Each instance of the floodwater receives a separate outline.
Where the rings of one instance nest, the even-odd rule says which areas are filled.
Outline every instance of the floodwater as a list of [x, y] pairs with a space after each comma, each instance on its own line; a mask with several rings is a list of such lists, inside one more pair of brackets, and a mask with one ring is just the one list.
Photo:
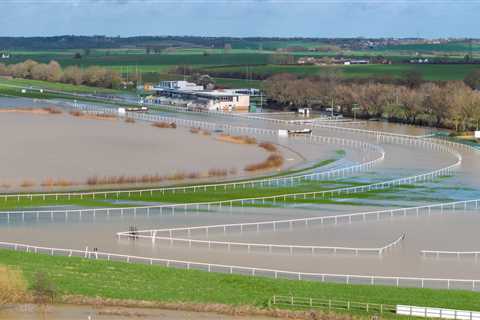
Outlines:
[[0, 309], [0, 320], [97, 320], [135, 319], [142, 320], [182, 320], [186, 319], [205, 320], [235, 320], [246, 319], [263, 320], [272, 319], [274, 318], [259, 316], [234, 316], [203, 312], [192, 312], [151, 308], [102, 307], [85, 306], [69, 305], [51, 305], [47, 306], [27, 305], [18, 305], [7, 308]]
[[[374, 210], [396, 205], [387, 201], [382, 207], [341, 205], [296, 205], [285, 208], [225, 208], [217, 212], [156, 213], [118, 216], [80, 217], [73, 215], [66, 218], [62, 215], [37, 219], [33, 217], [0, 218], [1, 240], [45, 246], [76, 249], [97, 248], [101, 251], [142, 256], [304, 272], [370, 275], [480, 279], [479, 262], [474, 259], [423, 258], [419, 251], [426, 249], [461, 251], [471, 250], [480, 251], [480, 235], [477, 231], [480, 220], [479, 212], [468, 211], [442, 214], [436, 210], [426, 213], [377, 220], [368, 218], [365, 222], [340, 223], [336, 225], [311, 225], [307, 228], [280, 229], [276, 232], [267, 229], [260, 232], [247, 232], [210, 233], [211, 240], [301, 245], [364, 247], [380, 247], [396, 239], [404, 232], [407, 236], [403, 242], [383, 255], [315, 254], [300, 252], [246, 252], [238, 249], [227, 252], [221, 248], [188, 247], [140, 240], [117, 240], [115, 232], [128, 230], [132, 226], [144, 229], [261, 221], [320, 216]], [[84, 166], [96, 168], [103, 164], [106, 169], [138, 170], [140, 163], [156, 172], [162, 168], [169, 171], [193, 167], [199, 169], [214, 162], [243, 164], [243, 161], [262, 160], [266, 155], [257, 148], [221, 143], [180, 130], [157, 129], [147, 126], [104, 121], [70, 119], [65, 121], [61, 130], [45, 130], [47, 137], [56, 136], [68, 154], [76, 152], [64, 137], [77, 126], [77, 135], [82, 134], [92, 140], [88, 150], [90, 157], [79, 156]], [[365, 173], [355, 174], [354, 181], [371, 182], [409, 176], [427, 172], [454, 164], [457, 160], [453, 154], [404, 145], [379, 143], [386, 152], [384, 161]], [[357, 163], [373, 158], [374, 154], [333, 145], [310, 145], [300, 140], [290, 140], [282, 143], [289, 157], [304, 163], [331, 157], [335, 150], [346, 149], [347, 153], [343, 163]], [[480, 189], [480, 162], [477, 154], [462, 150], [463, 162], [456, 175], [441, 181], [441, 186], [455, 190], [455, 196], [461, 198], [475, 192], [463, 193], [458, 187], [468, 187], [475, 191]], [[58, 159], [37, 148], [26, 165], [35, 164], [31, 174], [37, 173], [39, 165], [57, 161], [53, 172], [61, 172], [65, 157]], [[417, 135], [426, 134], [423, 128], [381, 123], [370, 123], [367, 127], [400, 133]], [[273, 128], [280, 128], [277, 124], [226, 117], [212, 117], [217, 122]], [[315, 128], [314, 134], [342, 137], [377, 143], [376, 139], [358, 134]], [[107, 153], [121, 150], [126, 153], [108, 159]], [[181, 115], [176, 116], [206, 119], [207, 115]], [[169, 152], [154, 152], [157, 144]], [[182, 141], [189, 144], [186, 148], [178, 147]], [[10, 162], [9, 168], [18, 167], [17, 162]], [[131, 154], [129, 161], [117, 160]], [[205, 235], [199, 234], [194, 236], [204, 240]], [[407, 200], [411, 206], [416, 204], [414, 200]], [[35, 126], [38, 121], [30, 121], [29, 125]], [[4, 122], [6, 126], [17, 119]], [[36, 148], [31, 141], [28, 148]], [[25, 143], [18, 149], [25, 149]]]
[[[255, 145], [242, 145], [218, 141], [213, 135], [209, 137], [190, 133], [186, 128], [168, 129], [155, 128], [143, 123], [128, 124], [118, 120], [79, 119], [68, 115], [50, 115], [3, 113], [0, 116], [0, 135], [7, 138], [3, 140], [2, 166], [0, 170], [0, 183], [6, 183], [18, 186], [24, 180], [33, 180], [38, 183], [48, 178], [84, 182], [90, 176], [135, 176], [159, 174], [170, 175], [177, 173], [206, 172], [210, 169], [236, 169], [236, 173], [229, 177], [244, 177], [249, 175], [242, 169], [248, 164], [263, 162], [269, 153]], [[326, 159], [335, 157], [335, 146], [315, 146], [313, 155], [311, 146], [303, 146], [299, 143], [298, 152], [287, 145], [279, 147], [286, 160], [283, 169], [294, 167], [308, 160]]]
[[[3, 241], [12, 241], [50, 247], [71, 248], [79, 250], [97, 248], [101, 251], [141, 256], [231, 265], [295, 271], [353, 274], [370, 274], [390, 276], [408, 276], [470, 278], [476, 279], [480, 277], [480, 262], [470, 259], [423, 259], [419, 250], [449, 250], [458, 251], [478, 250], [480, 235], [476, 229], [480, 221], [480, 211], [441, 212], [437, 210], [421, 211], [418, 217], [414, 214], [400, 217], [376, 219], [372, 216], [364, 221], [340, 222], [336, 225], [311, 223], [306, 227], [300, 223], [289, 229], [287, 225], [279, 226], [276, 232], [270, 227], [263, 228], [258, 232], [254, 230], [230, 230], [225, 234], [221, 231], [209, 231], [208, 239], [213, 240], [273, 244], [331, 246], [369, 248], [381, 247], [395, 240], [404, 232], [407, 236], [403, 242], [380, 257], [374, 254], [356, 254], [318, 252], [312, 255], [309, 250], [297, 250], [291, 255], [288, 250], [278, 249], [270, 253], [264, 249], [256, 249], [249, 253], [239, 247], [228, 252], [223, 245], [209, 249], [205, 245], [195, 244], [190, 249], [187, 244], [176, 243], [172, 246], [169, 242], [152, 244], [150, 240], [117, 239], [115, 235], [117, 231], [126, 231], [132, 226], [143, 229], [265, 221], [368, 211], [376, 208], [369, 207], [335, 206], [331, 205], [313, 210], [295, 208], [255, 209], [226, 208], [218, 212], [178, 212], [174, 215], [165, 212], [161, 214], [151, 211], [149, 216], [139, 212], [135, 215], [87, 216], [80, 217], [70, 214], [68, 218], [57, 215], [52, 221], [49, 216], [38, 219], [34, 217], [2, 219], [0, 226]], [[206, 239], [205, 233], [192, 233], [193, 239]], [[179, 237], [187, 236], [180, 232]]]

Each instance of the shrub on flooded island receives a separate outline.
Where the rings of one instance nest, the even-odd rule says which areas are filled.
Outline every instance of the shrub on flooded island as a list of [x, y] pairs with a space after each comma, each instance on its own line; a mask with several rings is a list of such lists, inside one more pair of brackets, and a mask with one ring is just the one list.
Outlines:
[[228, 170], [226, 169], [210, 169], [208, 172], [208, 176], [211, 177], [223, 177], [228, 175]]
[[60, 114], [63, 112], [60, 109], [52, 107], [44, 107], [46, 108], [42, 108], [46, 111], [51, 114]]
[[178, 181], [179, 180], [184, 180], [187, 176], [187, 174], [182, 172], [177, 172], [179, 173], [176, 173], [168, 177], [168, 180]]
[[256, 138], [247, 136], [234, 136], [226, 134], [220, 134], [217, 139], [221, 141], [236, 143], [241, 144], [255, 144], [257, 143]]
[[188, 174], [187, 177], [189, 179], [197, 179], [201, 177], [200, 173], [196, 172], [192, 172]]
[[75, 117], [79, 117], [83, 115], [84, 115], [84, 113], [80, 111], [76, 110], [73, 110], [69, 112], [69, 114]]
[[258, 144], [259, 146], [260, 147], [270, 152], [275, 152], [277, 151], [277, 147], [272, 143], [268, 142], [262, 142]]
[[20, 187], [25, 188], [29, 188], [35, 186], [36, 184], [33, 180], [25, 179], [27, 180], [23, 180], [20, 184]]
[[57, 290], [55, 285], [51, 279], [50, 279], [46, 273], [42, 272], [36, 272], [34, 282], [32, 287], [34, 298], [36, 303], [44, 304], [48, 303], [52, 303], [57, 294]]
[[177, 126], [175, 122], [170, 122], [172, 123], [166, 122], [155, 122], [151, 125], [158, 128], [170, 128], [175, 129]]
[[0, 266], [0, 306], [8, 304], [23, 302], [26, 298], [27, 294], [27, 284], [22, 275], [20, 271], [9, 268], [4, 266]]
[[1, 184], [1, 187], [5, 189], [7, 189], [11, 188], [12, 185], [10, 183], [6, 182], [5, 182]]
[[210, 136], [211, 134], [211, 132], [207, 130], [202, 129], [197, 127], [192, 127], [194, 128], [190, 128], [190, 133], [195, 134], [200, 134], [206, 136]]
[[145, 183], [143, 184], [150, 183], [158, 183], [166, 179], [158, 174], [154, 175], [129, 176], [124, 175], [114, 176], [102, 176], [104, 177], [95, 176], [89, 177], [86, 181], [86, 185], [113, 185], [130, 184]]
[[135, 119], [129, 117], [125, 119], [125, 122], [128, 123], [135, 123], [136, 122]]
[[264, 170], [279, 167], [283, 165], [284, 161], [284, 159], [281, 155], [277, 154], [271, 154], [265, 161], [255, 164], [248, 165], [243, 169], [246, 171], [252, 172], [253, 171]]

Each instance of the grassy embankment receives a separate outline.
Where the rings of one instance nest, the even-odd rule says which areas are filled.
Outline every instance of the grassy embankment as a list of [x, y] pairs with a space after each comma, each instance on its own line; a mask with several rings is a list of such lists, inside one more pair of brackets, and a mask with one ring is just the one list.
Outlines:
[[114, 94], [123, 93], [124, 91], [120, 90], [108, 89], [104, 88], [87, 86], [83, 85], [75, 85], [63, 83], [55, 82], [51, 82], [38, 80], [11, 78], [4, 78], [0, 77], [0, 84], [15, 86], [40, 88], [65, 92], [70, 93], [86, 93], [91, 94], [95, 93]]
[[153, 266], [115, 262], [86, 260], [81, 258], [53, 257], [45, 255], [0, 250], [0, 264], [16, 268], [22, 271], [27, 281], [31, 286], [37, 272], [47, 273], [61, 295], [77, 295], [115, 299], [125, 299], [170, 302], [240, 305], [248, 305], [262, 308], [267, 306], [268, 300], [274, 295], [293, 295], [297, 296], [347, 300], [375, 303], [418, 305], [473, 310], [480, 310], [478, 302], [480, 294], [468, 291], [455, 291], [408, 288], [399, 288], [383, 286], [348, 285], [303, 281], [283, 280], [205, 272], [201, 271], [171, 269], [159, 266]]

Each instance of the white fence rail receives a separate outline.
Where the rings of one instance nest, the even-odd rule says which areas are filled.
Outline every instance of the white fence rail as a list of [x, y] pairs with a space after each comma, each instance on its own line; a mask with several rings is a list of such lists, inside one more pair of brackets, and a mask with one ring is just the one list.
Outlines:
[[[397, 216], [418, 215], [425, 214], [430, 215], [432, 210], [440, 210], [441, 214], [449, 210], [454, 212], [459, 211], [473, 210], [478, 211], [480, 200], [462, 201], [403, 208], [344, 214], [339, 215], [289, 219], [255, 222], [185, 227], [139, 230], [118, 232], [116, 237], [131, 239], [147, 239], [154, 243], [159, 240], [168, 242], [172, 245], [178, 242], [187, 243], [190, 248], [194, 244], [206, 245], [210, 249], [216, 246], [230, 251], [233, 248], [244, 248], [250, 253], [252, 249], [261, 248], [272, 254], [274, 249], [280, 249], [287, 250], [292, 255], [295, 251], [314, 254], [319, 251], [331, 253], [348, 253], [352, 254], [367, 253], [375, 253], [381, 255], [385, 251], [392, 248], [405, 239], [405, 233], [394, 241], [380, 248], [329, 247], [325, 246], [303, 246], [276, 244], [252, 243], [191, 239], [194, 233], [208, 237], [211, 233], [249, 232], [259, 232], [263, 231], [276, 232], [282, 228], [287, 228], [291, 230], [295, 227], [305, 227], [317, 225], [347, 223], [358, 221], [366, 221], [372, 217], [377, 220], [384, 218], [391, 218]], [[187, 234], [187, 239], [182, 235]], [[179, 234], [183, 236], [175, 236]]]
[[321, 308], [319, 309], [336, 310], [357, 311], [382, 314], [386, 313], [390, 313], [394, 314], [396, 311], [396, 306], [394, 305], [371, 303], [358, 302], [354, 301], [331, 299], [327, 299], [306, 297], [288, 296], [274, 295], [269, 302], [271, 306], [277, 306], [292, 307], [314, 309]]
[[349, 284], [402, 286], [424, 288], [441, 288], [448, 289], [479, 290], [480, 280], [470, 279], [451, 279], [439, 278], [405, 277], [362, 275], [299, 272], [273, 269], [217, 264], [168, 259], [136, 256], [94, 251], [56, 248], [36, 246], [25, 244], [5, 242], [0, 242], [0, 248], [8, 249], [18, 251], [48, 254], [54, 256], [79, 257], [93, 259], [99, 259], [132, 263], [140, 263], [152, 265], [160, 265], [168, 267], [175, 267], [189, 270], [193, 269], [211, 272], [267, 277], [278, 279], [290, 279], [340, 283]]
[[466, 320], [480, 320], [480, 311], [471, 311], [451, 309], [438, 308], [426, 307], [413, 306], [403, 305], [396, 305], [396, 314], [416, 317], [433, 318], [451, 319]]
[[422, 250], [420, 251], [423, 257], [434, 257], [438, 259], [438, 258], [447, 257], [452, 258], [450, 257], [461, 258], [474, 258], [476, 261], [480, 255], [480, 251], [458, 251], [426, 250]]
[[[339, 253], [346, 254], [372, 254], [381, 255], [387, 250], [393, 248], [406, 238], [404, 233], [401, 236], [381, 247], [372, 247], [368, 248], [356, 247], [302, 245], [294, 245], [267, 243], [253, 243], [226, 241], [206, 240], [201, 240], [189, 238], [174, 237], [174, 233], [181, 231], [191, 236], [192, 232], [198, 230], [203, 230], [208, 238], [210, 230], [218, 231], [223, 228], [223, 234], [234, 231], [242, 233], [250, 230], [263, 231], [260, 227], [266, 225], [263, 223], [247, 223], [243, 224], [234, 224], [218, 226], [175, 228], [139, 232], [133, 231], [117, 233], [118, 238], [137, 239], [147, 239], [155, 243], [159, 241], [163, 241], [168, 243], [172, 246], [177, 243], [187, 244], [191, 249], [193, 245], [198, 245], [210, 248], [225, 249], [230, 252], [233, 249], [241, 249], [245, 250], [249, 253], [259, 250], [270, 253], [287, 251], [291, 256], [298, 252], [303, 254], [308, 253], [313, 255], [320, 253], [335, 254]], [[272, 223], [273, 231], [278, 231], [277, 223]], [[163, 233], [169, 234], [167, 236], [157, 236]], [[253, 225], [255, 229], [251, 228]]]

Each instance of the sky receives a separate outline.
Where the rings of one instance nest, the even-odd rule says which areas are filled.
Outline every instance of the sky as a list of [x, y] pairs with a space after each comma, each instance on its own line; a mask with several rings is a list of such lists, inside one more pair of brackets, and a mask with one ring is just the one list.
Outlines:
[[277, 37], [417, 37], [430, 38], [463, 37], [480, 38], [480, 0], [299, 0], [295, 1], [291, 0], [166, 0], [0, 0], [0, 36], [46, 36], [71, 34], [78, 35], [96, 35], [119, 36], [151, 35], [158, 36], [172, 35], [225, 36], [243, 37], [252, 36]]

